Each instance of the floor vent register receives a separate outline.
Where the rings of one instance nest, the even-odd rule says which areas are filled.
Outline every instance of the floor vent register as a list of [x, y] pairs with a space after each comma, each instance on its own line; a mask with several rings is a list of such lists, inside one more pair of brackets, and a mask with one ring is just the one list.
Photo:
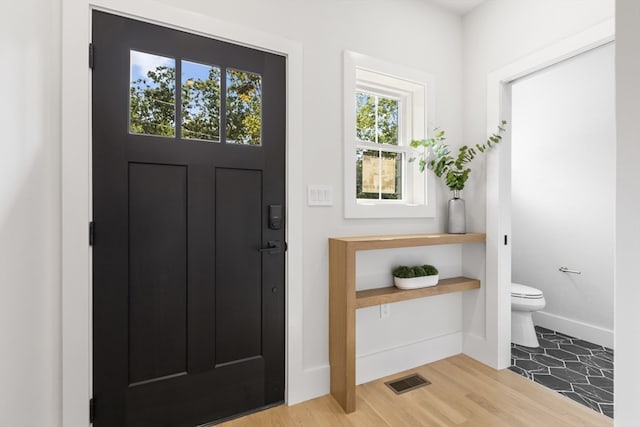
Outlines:
[[426, 386], [432, 383], [418, 374], [413, 374], [411, 375], [394, 380], [393, 381], [385, 382], [385, 386], [386, 385], [397, 394], [402, 394], [421, 387]]

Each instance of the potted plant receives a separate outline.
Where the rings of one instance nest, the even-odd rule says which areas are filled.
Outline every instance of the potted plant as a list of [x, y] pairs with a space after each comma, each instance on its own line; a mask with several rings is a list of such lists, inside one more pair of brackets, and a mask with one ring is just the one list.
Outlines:
[[[466, 230], [465, 211], [464, 200], [460, 198], [460, 192], [464, 187], [471, 171], [469, 164], [476, 156], [478, 152], [483, 153], [492, 148], [501, 141], [507, 122], [503, 119], [497, 127], [497, 132], [493, 133], [484, 143], [469, 147], [465, 145], [461, 146], [456, 157], [452, 155], [449, 147], [445, 142], [445, 131], [437, 129], [435, 135], [431, 138], [419, 140], [414, 140], [410, 143], [411, 147], [418, 149], [422, 148], [418, 164], [420, 172], [424, 172], [426, 168], [432, 170], [438, 178], [442, 178], [444, 182], [453, 193], [453, 197], [449, 202], [449, 209], [448, 232], [456, 234], [464, 234]], [[415, 161], [416, 157], [411, 157], [409, 161]]]
[[395, 286], [401, 289], [414, 289], [431, 286], [435, 286], [439, 280], [439, 275], [436, 267], [427, 264], [427, 265], [409, 267], [407, 266], [400, 266], [395, 268], [392, 273], [394, 277], [394, 282]]

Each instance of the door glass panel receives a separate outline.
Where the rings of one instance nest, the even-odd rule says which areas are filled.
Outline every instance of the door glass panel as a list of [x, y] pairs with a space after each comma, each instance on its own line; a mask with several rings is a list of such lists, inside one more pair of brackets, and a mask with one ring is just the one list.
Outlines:
[[155, 135], [171, 137], [175, 135], [175, 59], [131, 50], [130, 55], [130, 120], [129, 131], [133, 134]]
[[220, 106], [221, 102], [220, 85], [220, 68], [183, 60], [181, 61], [182, 113], [182, 138], [220, 142]]
[[228, 143], [261, 146], [262, 120], [261, 114], [262, 106], [262, 83], [260, 75], [253, 73], [229, 69], [226, 74], [226, 139]]

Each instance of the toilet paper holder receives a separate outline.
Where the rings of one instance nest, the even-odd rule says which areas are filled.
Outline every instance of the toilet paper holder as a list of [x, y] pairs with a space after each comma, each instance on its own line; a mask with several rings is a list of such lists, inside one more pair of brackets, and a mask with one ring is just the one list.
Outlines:
[[560, 272], [576, 274], [581, 274], [581, 271], [573, 270], [570, 269], [566, 267], [563, 266], [559, 268], [559, 270]]

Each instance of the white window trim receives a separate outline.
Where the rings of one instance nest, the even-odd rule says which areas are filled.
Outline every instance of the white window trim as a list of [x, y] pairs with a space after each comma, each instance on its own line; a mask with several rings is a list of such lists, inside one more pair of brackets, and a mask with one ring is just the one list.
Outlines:
[[[413, 100], [402, 104], [403, 114], [413, 114], [412, 133], [408, 139], [424, 139], [427, 134], [427, 114], [432, 122], [434, 121], [435, 103], [435, 84], [433, 76], [422, 71], [376, 59], [362, 54], [344, 50], [343, 97], [344, 126], [343, 133], [344, 163], [344, 214], [345, 218], [400, 218], [435, 217], [435, 180], [426, 173], [420, 173], [417, 169], [417, 162], [405, 163], [406, 170], [404, 174], [403, 193], [404, 200], [385, 200], [357, 201], [356, 196], [356, 114], [354, 106], [354, 98], [357, 90], [375, 89], [376, 92], [391, 93], [396, 97], [404, 93], [404, 98]], [[379, 82], [375, 82], [375, 75], [388, 76], [405, 82], [395, 85], [392, 89]], [[365, 77], [366, 83], [360, 83], [356, 76], [358, 72]], [[376, 148], [386, 150], [382, 145]], [[421, 202], [407, 202], [414, 199]], [[412, 191], [411, 197], [406, 197]]]

